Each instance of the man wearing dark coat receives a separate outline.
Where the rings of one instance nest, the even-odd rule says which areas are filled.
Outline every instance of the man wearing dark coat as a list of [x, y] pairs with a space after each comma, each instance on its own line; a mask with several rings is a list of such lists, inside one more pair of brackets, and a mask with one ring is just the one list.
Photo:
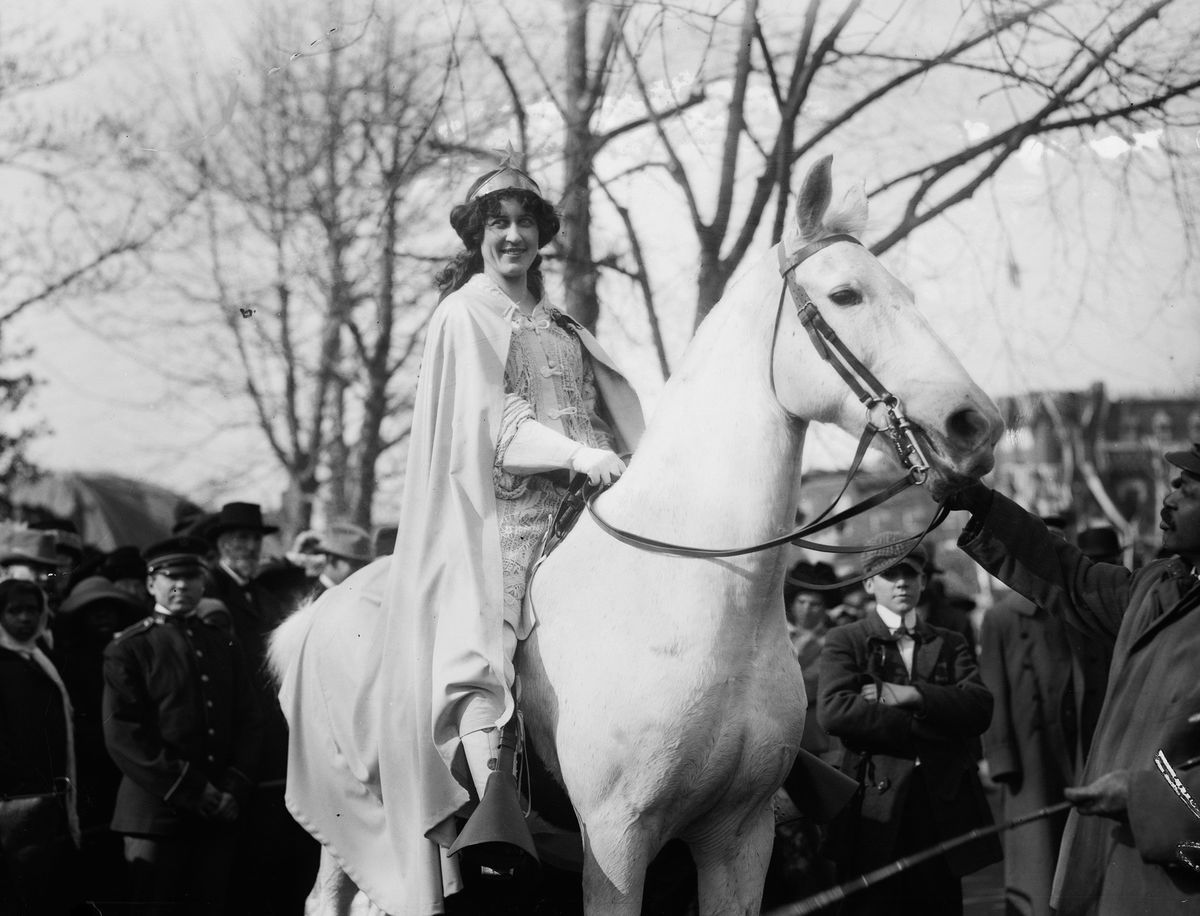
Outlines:
[[[822, 727], [846, 746], [840, 768], [862, 786], [860, 814], [840, 824], [833, 854], [839, 865], [839, 878], [845, 881], [993, 821], [977, 772], [974, 748], [992, 715], [992, 699], [980, 678], [972, 651], [960, 634], [922, 622], [916, 612], [927, 558], [921, 546], [906, 554], [900, 533], [879, 535], [877, 548], [864, 554], [864, 587], [876, 597], [876, 608], [862, 620], [829, 630], [821, 656], [819, 716]], [[991, 837], [947, 853], [847, 898], [843, 914], [962, 914], [961, 877], [1000, 859], [999, 841]]]
[[122, 773], [111, 828], [124, 836], [134, 899], [145, 906], [138, 913], [223, 913], [235, 854], [236, 826], [254, 781], [260, 753], [261, 715], [241, 648], [222, 628], [199, 617], [195, 612], [203, 593], [203, 540], [177, 536], [147, 548], [148, 587], [156, 602], [153, 614], [114, 637], [104, 652], [103, 726], [107, 749]]
[[1079, 788], [1064, 792], [1077, 805], [1067, 821], [1050, 902], [1061, 916], [1194, 913], [1200, 905], [1200, 875], [1181, 864], [1170, 841], [1164, 839], [1162, 811], [1182, 802], [1156, 769], [1155, 756], [1162, 751], [1194, 795], [1200, 788], [1195, 767], [1200, 757], [1200, 679], [1195, 676], [1200, 645], [1200, 587], [1200, 443], [1189, 450], [1165, 454], [1175, 479], [1161, 509], [1162, 556], [1134, 573], [1119, 565], [1092, 561], [1075, 546], [1050, 535], [1041, 521], [983, 484], [970, 485], [952, 498], [951, 505], [973, 513], [958, 542], [980, 565], [1038, 605], [1061, 615], [1069, 625], [1107, 640], [1114, 648], [1108, 688]]
[[247, 805], [247, 821], [234, 877], [235, 899], [245, 912], [257, 916], [299, 916], [316, 876], [320, 846], [293, 820], [283, 801], [287, 766], [287, 727], [266, 662], [269, 635], [301, 601], [307, 580], [302, 569], [287, 563], [263, 564], [263, 537], [279, 529], [265, 523], [259, 504], [230, 501], [205, 524], [205, 532], [216, 548], [217, 561], [211, 570], [206, 595], [223, 603], [228, 623], [244, 651], [263, 716], [262, 753], [257, 781]]
[[[1036, 605], [1017, 592], [1007, 591], [985, 615], [981, 629], [980, 671], [984, 682], [995, 698], [993, 719], [982, 740], [990, 777], [1003, 787], [1005, 820], [1019, 818], [1061, 801], [1064, 789], [1076, 781], [1093, 734], [1106, 687], [1112, 646], [1065, 625], [1060, 616]], [[1050, 916], [1049, 898], [1056, 860], [1068, 813], [1063, 812], [1003, 834], [1006, 911], [1015, 916]]]

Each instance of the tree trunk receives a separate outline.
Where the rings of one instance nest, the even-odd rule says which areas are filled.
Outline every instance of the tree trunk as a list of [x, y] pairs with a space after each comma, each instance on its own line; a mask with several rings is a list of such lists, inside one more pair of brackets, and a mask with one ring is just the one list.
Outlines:
[[567, 17], [566, 83], [566, 116], [564, 154], [564, 193], [561, 206], [563, 221], [562, 242], [565, 309], [589, 329], [595, 329], [598, 312], [590, 232], [590, 180], [594, 150], [590, 121], [592, 106], [588, 84], [587, 16], [589, 0], [564, 0]]

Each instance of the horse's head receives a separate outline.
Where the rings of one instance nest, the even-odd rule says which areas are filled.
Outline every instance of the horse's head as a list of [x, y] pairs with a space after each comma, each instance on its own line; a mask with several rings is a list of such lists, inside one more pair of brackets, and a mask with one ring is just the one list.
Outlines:
[[[841, 342], [899, 401], [930, 464], [929, 488], [935, 498], [992, 469], [993, 448], [1004, 426], [996, 406], [976, 384], [916, 309], [912, 292], [886, 269], [865, 247], [847, 240], [820, 247], [813, 244], [836, 234], [858, 235], [866, 224], [867, 200], [860, 186], [853, 187], [839, 206], [831, 210], [831, 156], [817, 163], [806, 177], [796, 205], [796, 221], [784, 232], [783, 255], [798, 261], [791, 273]], [[777, 397], [791, 414], [834, 423], [857, 436], [867, 418], [864, 407], [846, 382], [829, 363], [816, 359], [814, 348], [789, 295], [780, 316], [772, 368]], [[875, 444], [886, 447], [886, 437], [878, 436]]]

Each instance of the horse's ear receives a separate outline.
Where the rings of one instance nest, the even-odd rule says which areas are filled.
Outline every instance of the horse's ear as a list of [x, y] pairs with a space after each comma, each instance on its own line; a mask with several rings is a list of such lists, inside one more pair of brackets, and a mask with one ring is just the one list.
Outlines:
[[820, 236], [823, 231], [823, 223], [825, 212], [831, 199], [831, 179], [832, 155], [827, 155], [812, 166], [805, 178], [796, 205], [796, 215], [801, 238], [806, 240]]
[[847, 190], [840, 203], [825, 215], [825, 228], [829, 231], [842, 232], [857, 236], [866, 228], [868, 215], [868, 201], [864, 184], [860, 182], [853, 185]]

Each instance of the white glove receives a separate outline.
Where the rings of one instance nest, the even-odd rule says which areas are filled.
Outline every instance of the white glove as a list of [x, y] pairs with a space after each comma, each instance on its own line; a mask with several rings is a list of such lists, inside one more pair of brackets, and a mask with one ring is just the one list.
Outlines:
[[580, 446], [571, 457], [571, 469], [579, 473], [586, 474], [590, 483], [594, 485], [603, 482], [606, 486], [621, 476], [626, 466], [619, 456], [610, 450]]

